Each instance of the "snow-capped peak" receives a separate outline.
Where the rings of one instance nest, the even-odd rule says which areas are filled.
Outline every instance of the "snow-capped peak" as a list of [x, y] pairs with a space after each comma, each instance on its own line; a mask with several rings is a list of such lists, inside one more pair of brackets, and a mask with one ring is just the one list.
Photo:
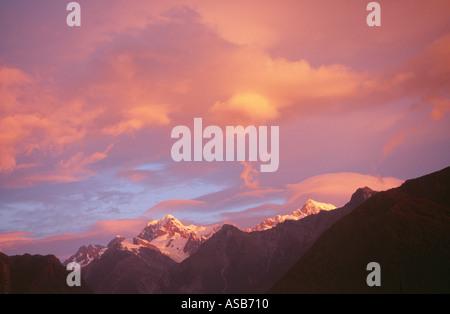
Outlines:
[[137, 237], [146, 240], [150, 242], [156, 238], [168, 234], [171, 236], [178, 234], [184, 238], [196, 237], [196, 234], [191, 230], [185, 227], [181, 222], [171, 215], [167, 215], [159, 220], [154, 220], [150, 221], [147, 225], [141, 232]]
[[137, 252], [139, 247], [143, 246], [156, 249], [167, 255], [175, 261], [180, 262], [195, 252], [201, 243], [205, 241], [220, 229], [221, 225], [201, 226], [193, 225], [185, 226], [177, 219], [172, 215], [167, 215], [158, 220], [150, 220], [147, 225], [132, 242], [130, 241], [122, 243], [121, 248]]
[[336, 207], [331, 204], [318, 202], [310, 199], [303, 205], [303, 207], [293, 212], [289, 215], [278, 215], [267, 219], [262, 222], [255, 227], [250, 229], [246, 229], [247, 232], [268, 230], [274, 227], [278, 224], [283, 222], [287, 220], [298, 220], [310, 215], [316, 214], [323, 210], [328, 211], [336, 209]]
[[191, 224], [192, 225], [187, 226], [186, 228], [190, 230], [196, 234], [197, 238], [201, 240], [205, 240], [209, 238], [221, 228], [222, 226], [221, 224], [217, 224], [205, 226], [199, 226]]
[[[95, 259], [99, 258], [109, 249], [114, 248], [129, 251], [135, 254], [139, 254], [141, 248], [153, 249], [165, 254], [175, 261], [180, 262], [187, 258], [195, 252], [201, 244], [221, 229], [222, 225], [218, 224], [205, 226], [199, 226], [193, 224], [186, 226], [173, 216], [169, 214], [160, 219], [149, 221], [144, 229], [135, 238], [126, 238], [118, 235], [110, 241], [107, 247], [99, 246], [93, 246], [83, 247], [73, 256], [67, 261], [76, 261], [85, 266]], [[328, 211], [337, 208], [331, 204], [321, 203], [310, 199], [300, 208], [288, 215], [277, 215], [262, 222], [254, 228], [245, 230], [249, 232], [268, 230], [287, 220], [298, 220], [310, 215], [315, 214], [323, 210]]]
[[175, 223], [180, 224], [182, 225], [180, 221], [176, 219], [176, 218], [172, 215], [169, 214], [158, 220], [152, 220], [148, 222], [147, 226], [157, 226], [159, 227], [168, 223], [168, 222], [172, 221]]
[[298, 209], [292, 213], [293, 215], [298, 216], [307, 216], [312, 214], [316, 214], [321, 211], [323, 210], [328, 211], [336, 209], [337, 208], [333, 205], [328, 203], [323, 203], [315, 201], [311, 199], [309, 199], [303, 206], [301, 209]]
[[66, 265], [70, 263], [70, 262], [74, 262], [79, 263], [81, 267], [85, 267], [86, 266], [92, 261], [95, 259], [99, 258], [107, 249], [108, 248], [101, 245], [89, 245], [87, 246], [83, 246], [79, 248], [77, 252], [64, 262], [64, 265]]

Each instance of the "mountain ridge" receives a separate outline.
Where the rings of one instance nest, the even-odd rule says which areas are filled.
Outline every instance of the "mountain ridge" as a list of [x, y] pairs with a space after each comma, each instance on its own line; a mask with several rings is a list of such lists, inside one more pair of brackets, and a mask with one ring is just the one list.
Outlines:
[[20, 255], [8, 256], [0, 252], [0, 294], [89, 294], [93, 292], [83, 279], [80, 286], [69, 287], [66, 282], [69, 272], [54, 255], [32, 255], [28, 254]]
[[357, 190], [349, 203], [338, 209], [327, 211], [322, 211], [299, 220], [287, 220], [267, 230], [256, 232], [245, 232], [232, 225], [225, 225], [198, 249], [192, 256], [175, 266], [162, 276], [161, 293], [237, 293], [262, 293], [269, 289], [309, 248], [318, 236], [331, 225], [350, 212], [358, 205], [376, 192], [367, 188]]
[[278, 224], [283, 222], [287, 220], [298, 220], [306, 217], [310, 215], [316, 214], [322, 210], [328, 211], [336, 209], [336, 206], [331, 204], [318, 202], [310, 199], [303, 205], [303, 207], [298, 209], [287, 215], [277, 215], [273, 217], [268, 218], [254, 227], [246, 229], [245, 231], [250, 232], [267, 230], [274, 227]]
[[[96, 244], [82, 245], [77, 252], [64, 261], [64, 266], [71, 262], [78, 262], [83, 268], [95, 259], [100, 258], [107, 249], [114, 243], [120, 246], [124, 249], [135, 253], [139, 253], [139, 247], [146, 247], [160, 252], [167, 255], [176, 262], [181, 262], [195, 252], [203, 242], [207, 240], [223, 226], [219, 224], [208, 225], [206, 226], [191, 225], [185, 226], [177, 219], [173, 215], [169, 214], [160, 219], [149, 221], [136, 237], [128, 239], [119, 235], [112, 239], [107, 246]], [[302, 219], [310, 215], [316, 214], [323, 210], [328, 211], [336, 209], [335, 205], [319, 202], [309, 199], [302, 207], [294, 211], [289, 215], [278, 215], [274, 217], [268, 218], [253, 228], [241, 229], [246, 232], [251, 232], [267, 230], [287, 220], [297, 220]]]
[[[450, 167], [415, 179], [406, 180], [400, 187], [381, 192], [360, 205], [350, 214], [339, 221], [322, 234], [307, 253], [298, 260], [284, 276], [279, 279], [269, 291], [271, 293], [450, 293], [450, 270], [449, 266], [450, 250]], [[366, 283], [366, 267], [369, 262], [378, 262], [381, 268], [381, 287], [369, 287]]]

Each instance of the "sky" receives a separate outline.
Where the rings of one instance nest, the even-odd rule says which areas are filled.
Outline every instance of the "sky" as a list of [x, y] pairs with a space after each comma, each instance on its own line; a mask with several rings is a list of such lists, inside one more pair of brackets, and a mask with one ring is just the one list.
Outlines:
[[[172, 214], [186, 224], [231, 223], [243, 228], [252, 227], [268, 217], [293, 212], [309, 199], [343, 206], [357, 188], [366, 186], [381, 191], [399, 186], [402, 182], [450, 166], [450, 4], [449, 0], [381, 1], [381, 27], [369, 27], [366, 22], [368, 0], [285, 0], [209, 1], [81, 0], [81, 27], [69, 27], [66, 23], [68, 1], [38, 0], [2, 0], [0, 7], [0, 250], [7, 254], [54, 254], [61, 258], [68, 257], [84, 244], [107, 244], [115, 235], [136, 236], [147, 221]], [[194, 118], [202, 118], [203, 126], [217, 126], [225, 132], [226, 126], [279, 126], [279, 166], [276, 172], [260, 172], [261, 161], [175, 162], [170, 153], [176, 140], [170, 136], [176, 125], [194, 129]]]

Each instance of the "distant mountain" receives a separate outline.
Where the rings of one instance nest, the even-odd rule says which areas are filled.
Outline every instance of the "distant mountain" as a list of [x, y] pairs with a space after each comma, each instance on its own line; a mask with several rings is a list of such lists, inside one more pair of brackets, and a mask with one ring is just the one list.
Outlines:
[[105, 251], [106, 251], [107, 247], [100, 245], [89, 245], [87, 246], [83, 246], [79, 248], [77, 252], [66, 260], [63, 264], [63, 265], [67, 265], [72, 262], [76, 262], [76, 263], [80, 264], [81, 268], [87, 265], [93, 260], [100, 257]]
[[200, 245], [220, 229], [221, 225], [199, 226], [194, 225], [184, 226], [181, 222], [171, 215], [168, 215], [159, 220], [152, 220], [147, 225], [135, 238], [126, 238], [119, 235], [114, 238], [107, 247], [100, 245], [90, 245], [80, 247], [77, 252], [64, 262], [65, 266], [70, 262], [78, 262], [83, 268], [94, 260], [98, 259], [114, 244], [116, 249], [125, 250], [137, 255], [140, 255], [140, 248], [144, 248], [151, 249], [164, 254], [176, 262], [180, 262], [196, 251]]
[[135, 239], [135, 244], [144, 243], [148, 243], [158, 248], [163, 253], [167, 255], [175, 261], [180, 262], [189, 256], [197, 250], [199, 246], [221, 228], [221, 225], [201, 226], [191, 225], [185, 226], [172, 215], [167, 215], [161, 219], [150, 221], [148, 224]]
[[[322, 234], [307, 253], [300, 258], [295, 264], [271, 289], [270, 293], [450, 293], [450, 167], [413, 180], [408, 180], [400, 187], [379, 193], [360, 205], [350, 214], [343, 218]], [[366, 269], [369, 262], [378, 262], [381, 268], [381, 287], [369, 287], [366, 283], [366, 278], [369, 273]]]
[[162, 274], [176, 264], [171, 258], [161, 252], [157, 249], [149, 248], [142, 245], [136, 245], [126, 242], [125, 238], [116, 237], [109, 244], [102, 256], [94, 260], [82, 269], [82, 276], [93, 290], [97, 293], [101, 293], [110, 294], [115, 293], [119, 294], [128, 293], [153, 293], [159, 289], [159, 281]]
[[376, 193], [368, 188], [363, 188], [356, 191], [348, 204], [341, 208], [329, 211], [320, 211], [316, 214], [307, 216], [300, 220], [287, 220], [265, 231], [253, 232], [245, 232], [233, 226], [225, 225], [207, 241], [200, 246], [196, 252], [182, 262], [176, 265], [163, 275], [161, 285], [161, 292], [166, 293], [261, 293], [266, 291], [307, 251], [324, 230], [328, 229], [331, 225], [349, 213], [368, 198]]
[[[185, 226], [177, 219], [171, 215], [167, 215], [161, 219], [150, 221], [144, 229], [134, 238], [126, 238], [119, 236], [112, 240], [117, 243], [125, 250], [138, 254], [141, 247], [144, 247], [158, 251], [166, 255], [178, 263], [190, 256], [207, 240], [223, 226], [219, 224], [204, 226], [193, 225]], [[291, 215], [277, 216], [273, 218], [268, 218], [254, 228], [244, 230], [248, 232], [267, 230], [286, 220], [298, 220], [310, 215], [315, 214], [323, 210], [328, 211], [337, 208], [333, 205], [309, 200], [301, 208], [294, 211]], [[83, 267], [87, 266], [92, 261], [101, 257], [109, 248], [97, 244], [80, 247], [77, 252], [64, 262], [64, 266], [71, 262], [77, 262]]]
[[262, 231], [270, 229], [283, 222], [287, 220], [298, 220], [310, 215], [316, 214], [323, 210], [328, 211], [336, 209], [335, 205], [330, 204], [317, 202], [310, 199], [303, 206], [303, 207], [294, 211], [289, 215], [278, 215], [272, 218], [268, 218], [261, 223], [256, 226], [256, 227], [245, 230], [248, 232], [258, 231]]
[[[156, 293], [161, 292], [160, 280], [164, 273], [170, 273], [177, 264], [187, 259], [198, 250], [201, 245], [209, 241], [212, 236], [221, 229], [222, 225], [200, 226], [193, 225], [185, 226], [170, 214], [161, 219], [150, 221], [144, 229], [134, 238], [126, 238], [119, 236], [110, 241], [107, 247], [96, 245], [83, 246], [65, 262], [66, 264], [73, 261], [78, 262], [83, 267], [82, 276], [91, 287], [98, 293]], [[336, 208], [332, 205], [321, 203], [310, 200], [301, 208], [295, 211], [290, 215], [283, 216], [284, 220], [297, 220], [324, 210], [326, 211]], [[236, 229], [238, 233], [247, 234], [249, 232], [242, 231], [234, 227], [228, 227]], [[293, 242], [289, 239], [285, 239], [286, 243]], [[270, 254], [277, 254], [275, 251]], [[296, 260], [292, 260], [290, 265]], [[289, 233], [286, 237], [290, 237]]]
[[25, 254], [25, 255], [10, 256], [0, 253], [0, 294], [55, 294], [59, 293], [68, 294], [81, 294], [92, 293], [92, 291], [83, 279], [80, 286], [69, 287], [65, 281], [70, 272], [65, 268], [55, 256], [51, 255], [46, 256]]
[[150, 221], [144, 229], [135, 238], [128, 238], [117, 236], [105, 247], [98, 245], [83, 246], [64, 263], [75, 261], [82, 265], [82, 276], [96, 293], [154, 293], [159, 291], [159, 281], [163, 273], [195, 252], [201, 244], [207, 240], [214, 232], [220, 229], [220, 225], [205, 226], [197, 226], [193, 225], [185, 226], [170, 214], [161, 219]]

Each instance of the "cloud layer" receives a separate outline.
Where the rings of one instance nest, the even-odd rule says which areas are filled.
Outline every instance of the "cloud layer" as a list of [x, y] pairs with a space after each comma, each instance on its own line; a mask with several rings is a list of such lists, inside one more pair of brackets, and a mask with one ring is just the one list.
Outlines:
[[[97, 221], [119, 221], [126, 229], [129, 221], [156, 218], [173, 211], [186, 221], [208, 223], [216, 221], [249, 224], [280, 211], [289, 211], [306, 197], [342, 205], [356, 188], [366, 185], [381, 190], [397, 185], [403, 180], [448, 166], [450, 135], [450, 22], [448, 18], [450, 3], [446, 0], [382, 1], [382, 28], [370, 28], [365, 24], [366, 4], [358, 0], [326, 1], [291, 0], [280, 4], [275, 1], [218, 1], [189, 0], [159, 1], [135, 0], [132, 6], [125, 1], [79, 0], [82, 10], [82, 28], [70, 28], [65, 25], [66, 4], [47, 0], [38, 0], [23, 5], [10, 1], [2, 2], [0, 12], [0, 193], [0, 229], [3, 244], [18, 241], [51, 251], [56, 239], [106, 238], [111, 233], [101, 226], [105, 237], [89, 232], [81, 238], [77, 234], [95, 226]], [[176, 163], [171, 158], [171, 129], [179, 124], [192, 128], [195, 117], [202, 117], [204, 126], [216, 125], [224, 129], [228, 125], [280, 125], [280, 159], [278, 172], [258, 173], [259, 162]]]

